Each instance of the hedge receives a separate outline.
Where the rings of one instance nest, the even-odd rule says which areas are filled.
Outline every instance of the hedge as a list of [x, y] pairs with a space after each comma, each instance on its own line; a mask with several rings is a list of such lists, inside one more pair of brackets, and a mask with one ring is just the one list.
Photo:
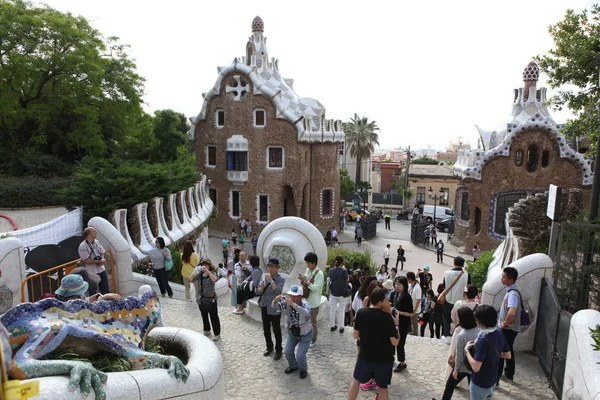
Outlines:
[[56, 177], [46, 178], [35, 176], [23, 176], [19, 177], [5, 176], [0, 176], [0, 208], [21, 208], [36, 207], [59, 206], [63, 204], [58, 191], [66, 187], [70, 186], [72, 181], [70, 177]]

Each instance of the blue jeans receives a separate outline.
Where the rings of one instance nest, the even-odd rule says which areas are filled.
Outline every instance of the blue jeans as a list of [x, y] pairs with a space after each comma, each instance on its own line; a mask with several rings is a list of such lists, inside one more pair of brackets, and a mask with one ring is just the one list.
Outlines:
[[495, 385], [489, 388], [482, 388], [478, 386], [471, 381], [469, 387], [470, 394], [471, 398], [471, 400], [482, 400], [491, 399], [493, 393], [495, 389]]
[[[306, 355], [311, 343], [313, 332], [312, 330], [306, 334], [299, 337], [293, 336], [289, 330], [284, 352], [290, 368], [298, 368], [302, 371], [306, 371], [308, 368]], [[298, 346], [298, 350], [295, 355], [295, 347]]]

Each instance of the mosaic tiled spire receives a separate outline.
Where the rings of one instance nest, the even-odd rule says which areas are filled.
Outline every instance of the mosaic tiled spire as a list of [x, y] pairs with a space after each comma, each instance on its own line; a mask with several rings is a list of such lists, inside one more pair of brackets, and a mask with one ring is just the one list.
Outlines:
[[537, 82], [539, 78], [539, 68], [537, 64], [532, 60], [523, 71], [524, 91], [524, 100], [528, 100], [529, 94], [529, 88], [536, 87]]
[[246, 47], [246, 51], [245, 64], [249, 66], [255, 65], [260, 69], [268, 64], [268, 53], [266, 43], [266, 38], [263, 34], [264, 30], [264, 24], [262, 20], [259, 16], [256, 16], [252, 22], [252, 35], [250, 37]]

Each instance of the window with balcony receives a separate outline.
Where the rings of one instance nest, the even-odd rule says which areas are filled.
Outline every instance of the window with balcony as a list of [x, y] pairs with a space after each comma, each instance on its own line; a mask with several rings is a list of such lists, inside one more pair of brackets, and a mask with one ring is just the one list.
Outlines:
[[255, 109], [254, 112], [254, 127], [264, 127], [266, 124], [266, 111], [262, 109]]
[[425, 203], [426, 189], [425, 187], [417, 187], [417, 197], [416, 199], [417, 203]]
[[216, 146], [207, 146], [206, 149], [206, 164], [204, 164], [208, 167], [215, 167], [216, 165]]
[[268, 200], [268, 196], [266, 195], [259, 195], [258, 201], [259, 205], [258, 210], [259, 208], [259, 213], [258, 217], [260, 222], [268, 222], [269, 218]]
[[247, 161], [248, 151], [227, 151], [227, 171], [248, 171], [248, 159]]
[[216, 113], [215, 119], [215, 123], [216, 127], [220, 128], [224, 127], [225, 121], [225, 111], [223, 110], [217, 110]]
[[239, 218], [241, 213], [240, 208], [240, 192], [236, 190], [232, 190], [231, 192], [230, 190], [230, 216], [233, 218]]
[[327, 215], [331, 215], [332, 213], [332, 190], [327, 189], [329, 190], [323, 190], [322, 195], [322, 213], [324, 216]]
[[283, 147], [268, 147], [267, 156], [268, 156], [267, 167], [269, 169], [283, 169], [284, 165], [284, 151]]

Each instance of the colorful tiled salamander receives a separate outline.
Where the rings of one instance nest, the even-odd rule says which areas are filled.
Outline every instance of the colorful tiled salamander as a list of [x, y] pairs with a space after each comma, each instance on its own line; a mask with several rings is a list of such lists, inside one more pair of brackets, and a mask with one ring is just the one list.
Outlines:
[[116, 301], [100, 301], [93, 303], [81, 299], [64, 302], [51, 298], [32, 303], [24, 303], [16, 306], [3, 315], [0, 320], [8, 331], [13, 356], [9, 372], [10, 378], [23, 379], [55, 375], [69, 375], [69, 388], [74, 391], [78, 386], [83, 396], [88, 396], [93, 387], [96, 400], [102, 400], [107, 397], [102, 383], [107, 383], [107, 375], [86, 362], [66, 360], [50, 360], [42, 358], [55, 351], [68, 350], [88, 359], [99, 352], [111, 352], [128, 358], [134, 369], [167, 368], [169, 375], [185, 382], [189, 375], [189, 371], [177, 357], [152, 353], [143, 350], [146, 337], [150, 331], [161, 319], [161, 307], [157, 295], [147, 286], [141, 292], [139, 297], [129, 297]]

